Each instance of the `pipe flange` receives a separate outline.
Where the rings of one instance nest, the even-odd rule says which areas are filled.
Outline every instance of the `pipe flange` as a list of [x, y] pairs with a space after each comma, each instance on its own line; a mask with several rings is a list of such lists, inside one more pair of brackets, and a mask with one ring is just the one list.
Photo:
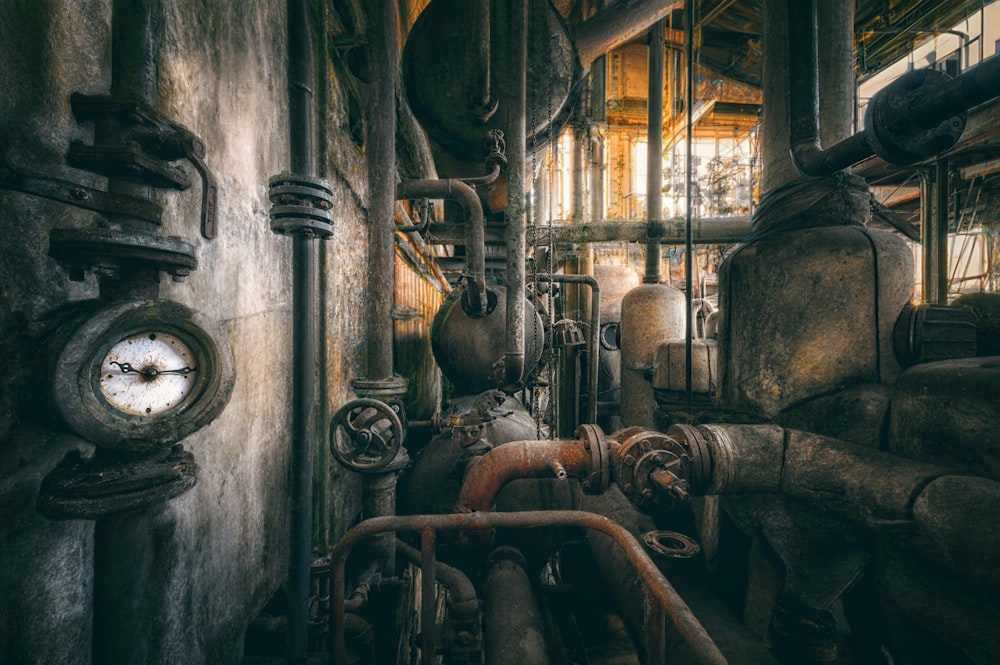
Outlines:
[[701, 550], [699, 544], [689, 537], [681, 533], [667, 530], [656, 530], [647, 532], [643, 536], [647, 548], [653, 553], [661, 557], [671, 559], [689, 559], [699, 554]]
[[866, 135], [869, 146], [880, 158], [893, 165], [908, 165], [936, 155], [949, 149], [957, 143], [965, 129], [968, 116], [967, 112], [958, 113], [945, 119], [933, 127], [924, 127], [922, 119], [913, 117], [911, 110], [914, 101], [952, 79], [947, 73], [931, 69], [919, 69], [906, 73], [877, 93], [868, 104], [865, 117]]
[[601, 494], [607, 490], [610, 484], [611, 472], [611, 459], [609, 445], [601, 428], [593, 424], [584, 424], [579, 427], [577, 433], [583, 443], [584, 449], [589, 451], [591, 455], [591, 470], [582, 484], [583, 490], [591, 494]]
[[289, 173], [286, 172], [269, 178], [268, 197], [271, 203], [270, 215], [272, 232], [284, 235], [292, 235], [299, 234], [324, 238], [332, 235], [332, 211], [333, 205], [332, 188], [329, 182], [324, 179]]
[[720, 494], [735, 486], [738, 472], [737, 457], [735, 450], [735, 445], [725, 429], [711, 425], [703, 425], [698, 428], [704, 439], [712, 461], [711, 468], [711, 477], [705, 488], [706, 494]]
[[687, 500], [689, 493], [690, 458], [683, 446], [673, 439], [661, 433], [640, 428], [631, 428], [632, 434], [623, 441], [618, 453], [618, 482], [624, 494], [641, 510], [650, 510], [664, 500]]
[[78, 451], [73, 451], [42, 481], [37, 502], [38, 511], [51, 519], [98, 519], [115, 513], [143, 508], [164, 502], [186, 492], [196, 484], [197, 465], [192, 454], [177, 444], [169, 449], [150, 456], [140, 456], [132, 458], [116, 458], [110, 461], [82, 457]]
[[358, 378], [351, 381], [352, 390], [362, 398], [369, 398], [384, 399], [404, 396], [407, 389], [407, 379], [397, 376], [393, 376], [382, 379], [372, 379]]
[[666, 432], [668, 436], [680, 443], [690, 457], [690, 480], [692, 491], [697, 494], [703, 494], [711, 478], [712, 468], [712, 461], [707, 442], [705, 438], [697, 428], [686, 424], [675, 424]]

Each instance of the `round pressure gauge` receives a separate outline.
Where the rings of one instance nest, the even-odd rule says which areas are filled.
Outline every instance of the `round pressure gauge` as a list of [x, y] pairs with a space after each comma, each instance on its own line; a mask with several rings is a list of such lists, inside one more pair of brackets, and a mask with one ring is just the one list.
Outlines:
[[128, 451], [152, 451], [175, 442], [209, 423], [219, 414], [230, 396], [234, 379], [230, 354], [222, 335], [211, 335], [191, 311], [179, 304], [167, 301], [139, 301], [98, 310], [77, 326], [64, 333], [52, 376], [52, 398], [58, 415], [80, 436], [96, 444]]

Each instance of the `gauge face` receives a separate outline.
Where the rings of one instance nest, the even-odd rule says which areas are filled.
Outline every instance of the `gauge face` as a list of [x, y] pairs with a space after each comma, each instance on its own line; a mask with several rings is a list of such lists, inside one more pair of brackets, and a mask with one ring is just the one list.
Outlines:
[[194, 390], [198, 368], [194, 352], [186, 343], [176, 336], [160, 331], [145, 331], [124, 338], [113, 345], [104, 356], [98, 383], [103, 396], [111, 406], [125, 413], [140, 416], [155, 416], [179, 407]]
[[226, 335], [177, 302], [163, 300], [145, 301], [139, 300], [80, 310], [78, 317], [69, 319], [51, 338], [52, 349], [50, 395], [55, 412], [70, 429], [85, 440], [117, 450], [145, 453], [175, 443], [208, 424], [223, 410], [232, 392], [235, 379], [232, 356]]

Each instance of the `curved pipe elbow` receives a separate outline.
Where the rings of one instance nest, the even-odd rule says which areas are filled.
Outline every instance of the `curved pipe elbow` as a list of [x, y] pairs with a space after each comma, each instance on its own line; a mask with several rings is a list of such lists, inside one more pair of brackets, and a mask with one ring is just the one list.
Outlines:
[[569, 439], [549, 441], [519, 441], [503, 444], [486, 453], [472, 464], [466, 474], [458, 502], [457, 512], [493, 511], [495, 507], [497, 494], [509, 482], [517, 479], [572, 476], [586, 474], [591, 468], [591, 454], [585, 449], [581, 440]]
[[485, 315], [487, 307], [485, 279], [485, 218], [481, 202], [474, 188], [459, 179], [444, 179], [442, 180], [404, 180], [397, 185], [395, 198], [400, 199], [422, 197], [448, 199], [458, 203], [465, 214], [468, 292], [468, 302], [472, 314]]

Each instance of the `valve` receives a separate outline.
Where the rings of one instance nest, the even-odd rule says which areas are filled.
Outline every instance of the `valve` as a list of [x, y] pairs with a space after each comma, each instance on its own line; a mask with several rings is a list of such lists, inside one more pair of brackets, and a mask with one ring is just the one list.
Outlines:
[[641, 510], [648, 510], [665, 501], [687, 501], [690, 496], [689, 478], [691, 470], [691, 458], [683, 446], [671, 437], [658, 432], [636, 427], [625, 430], [616, 436], [622, 443], [617, 452], [618, 464], [618, 483], [627, 497]]
[[379, 472], [396, 458], [401, 446], [404, 432], [401, 418], [397, 411], [399, 405], [393, 406], [380, 400], [369, 398], [361, 398], [350, 401], [339, 408], [332, 417], [329, 426], [329, 445], [334, 458], [343, 466], [353, 471], [364, 473]]

